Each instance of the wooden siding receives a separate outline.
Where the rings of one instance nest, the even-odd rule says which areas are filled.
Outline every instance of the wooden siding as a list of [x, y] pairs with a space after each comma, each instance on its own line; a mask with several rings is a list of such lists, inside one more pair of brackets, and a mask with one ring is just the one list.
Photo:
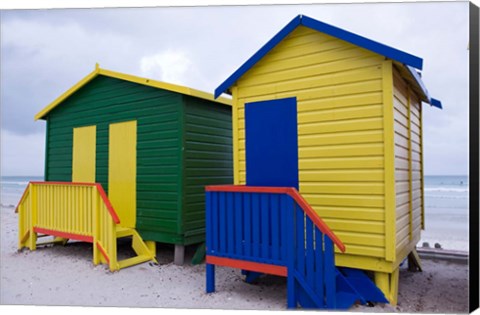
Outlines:
[[185, 101], [184, 132], [184, 147], [183, 166], [183, 201], [182, 222], [185, 240], [186, 244], [203, 241], [205, 233], [205, 185], [233, 184], [232, 143], [232, 130], [231, 107], [226, 105], [218, 104], [184, 95]]
[[102, 76], [98, 76], [67, 99], [49, 113], [47, 118], [48, 138], [46, 162], [46, 179], [50, 181], [71, 181], [72, 167], [72, 150], [73, 128], [93, 125], [97, 126], [96, 163], [96, 182], [100, 182], [108, 193], [108, 150], [109, 124], [124, 121], [137, 120], [137, 228], [145, 239], [172, 243], [180, 232], [178, 221], [179, 212], [178, 208], [181, 177], [179, 165], [181, 133], [179, 126], [182, 96], [172, 92]]
[[245, 155], [244, 104], [250, 102], [291, 97], [297, 97], [299, 147], [299, 168], [300, 192], [345, 244], [349, 258], [356, 255], [385, 258], [385, 194], [382, 75], [383, 57], [340, 40], [304, 27], [298, 27], [243, 76], [232, 89], [234, 100], [234, 130], [235, 182], [245, 184]]
[[[396, 254], [399, 256], [404, 253], [406, 248], [413, 246], [419, 241], [422, 223], [423, 205], [423, 192], [422, 149], [421, 134], [422, 130], [421, 123], [421, 103], [395, 69], [394, 74], [394, 118], [395, 140], [395, 176], [396, 198]], [[405, 257], [397, 257], [397, 259], [402, 259]]]

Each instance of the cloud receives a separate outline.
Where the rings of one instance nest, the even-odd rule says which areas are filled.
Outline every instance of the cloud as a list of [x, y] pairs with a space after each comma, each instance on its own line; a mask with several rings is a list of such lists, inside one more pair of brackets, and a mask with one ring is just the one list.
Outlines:
[[15, 18], [2, 22], [1, 64], [2, 86], [1, 92], [2, 114], [1, 124], [2, 128], [16, 133], [26, 135], [43, 131], [43, 124], [33, 122], [34, 115], [94, 69], [94, 65], [98, 61], [108, 66], [117, 64], [122, 62], [114, 51], [124, 52], [130, 49], [129, 41], [118, 34], [92, 33], [88, 32], [79, 24], [73, 21], [67, 22], [59, 26], [49, 22]]
[[424, 112], [425, 174], [440, 174], [447, 171], [466, 174], [468, 170], [468, 72], [468, 3], [428, 3], [348, 4], [192, 7], [160, 8], [68, 10], [17, 10], [1, 12], [1, 43], [0, 92], [2, 136], [6, 130], [13, 135], [24, 135], [28, 140], [31, 135], [44, 133], [44, 123], [32, 121], [35, 114], [93, 70], [95, 63], [99, 62], [101, 67], [117, 71], [183, 85], [213, 93], [214, 89], [239, 67], [296, 15], [304, 14], [423, 58], [424, 62], [423, 79], [432, 96], [441, 100], [446, 108], [442, 111], [426, 106]]
[[188, 75], [191, 70], [192, 72], [193, 64], [187, 56], [185, 52], [172, 50], [167, 50], [167, 51], [153, 55], [143, 57], [140, 61], [140, 65], [143, 76], [155, 79], [158, 78], [162, 81], [182, 85], [186, 85]]

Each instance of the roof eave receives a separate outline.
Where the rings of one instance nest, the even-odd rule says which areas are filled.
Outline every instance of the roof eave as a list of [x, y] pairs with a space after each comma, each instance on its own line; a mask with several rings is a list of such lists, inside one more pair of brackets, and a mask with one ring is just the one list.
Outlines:
[[348, 42], [355, 45], [366, 49], [394, 60], [408, 65], [420, 70], [422, 70], [423, 64], [423, 59], [413, 55], [380, 43], [359, 35], [328, 24], [303, 15], [301, 24], [305, 26], [318, 31]]
[[47, 114], [66, 99], [75, 92], [99, 75], [101, 69], [97, 66], [94, 71], [93, 71], [73, 86], [48, 105], [35, 115], [34, 120], [36, 121], [40, 119], [45, 119]]
[[136, 76], [113, 71], [104, 69], [100, 69], [100, 74], [106, 76], [131, 82], [149, 86], [174, 92], [190, 96], [204, 99], [218, 103], [231, 106], [232, 103], [230, 99], [222, 97], [218, 99], [215, 99], [212, 94], [202, 91], [187, 87], [169, 83], [150, 79]]
[[441, 102], [441, 101], [431, 97], [422, 80], [418, 72], [413, 68], [411, 66], [405, 65], [405, 67], [408, 71], [415, 81], [417, 85], [421, 90], [423, 94], [423, 101], [431, 105], [440, 109], [443, 109]]
[[85, 85], [95, 78], [100, 75], [144, 85], [167, 90], [190, 96], [195, 97], [230, 106], [232, 103], [231, 99], [222, 97], [218, 99], [214, 98], [212, 94], [198, 90], [182, 86], [135, 76], [100, 68], [97, 63], [94, 71], [89, 74], [69, 89], [39, 112], [34, 117], [35, 121], [41, 119], [45, 119], [48, 113]]
[[264, 45], [231, 75], [221, 84], [215, 89], [214, 94], [214, 98], [216, 98], [230, 88], [237, 80], [240, 77], [252, 67], [272, 49], [301, 23], [302, 16], [300, 15], [292, 20]]
[[434, 98], [432, 98], [431, 97], [430, 102], [431, 105], [440, 109], [444, 109], [443, 108], [441, 101]]

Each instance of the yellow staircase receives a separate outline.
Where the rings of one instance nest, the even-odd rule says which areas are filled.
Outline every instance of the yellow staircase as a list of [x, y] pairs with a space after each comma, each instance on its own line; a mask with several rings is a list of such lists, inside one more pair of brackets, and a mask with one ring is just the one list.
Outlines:
[[116, 238], [118, 239], [128, 237], [132, 237], [132, 247], [135, 252], [137, 256], [118, 261], [119, 269], [121, 269], [138, 264], [149, 261], [153, 260], [157, 263], [153, 253], [155, 253], [155, 242], [145, 242], [136, 230], [132, 228], [126, 228], [117, 226], [116, 233]]
[[[49, 243], [65, 243], [70, 239], [93, 243], [93, 261], [95, 265], [101, 263], [108, 264], [111, 271], [115, 271], [124, 268], [149, 261], [157, 262], [155, 258], [155, 242], [145, 242], [135, 229], [122, 227], [118, 216], [100, 184], [59, 182], [31, 182], [27, 187], [16, 209], [19, 216], [18, 224], [19, 235], [18, 250], [26, 247], [34, 251], [37, 245], [41, 245]], [[118, 261], [117, 256], [117, 239], [131, 237], [132, 247], [137, 256]], [[45, 235], [54, 236], [54, 240], [50, 242], [37, 243], [37, 238]]]

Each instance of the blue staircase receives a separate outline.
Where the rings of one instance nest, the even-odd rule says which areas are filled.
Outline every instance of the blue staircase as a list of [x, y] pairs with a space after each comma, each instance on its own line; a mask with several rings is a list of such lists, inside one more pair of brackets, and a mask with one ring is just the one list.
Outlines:
[[[357, 304], [367, 305], [369, 303], [389, 303], [383, 294], [363, 271], [357, 269], [341, 268], [335, 268], [335, 299], [329, 304], [317, 294], [309, 284], [305, 285], [305, 281], [300, 281], [297, 287], [295, 288], [297, 296], [297, 304], [303, 308], [308, 309], [314, 309], [321, 308], [345, 310], [349, 309], [352, 305]], [[345, 269], [355, 272], [355, 276], [351, 277], [352, 273], [345, 273]], [[290, 308], [296, 307], [298, 305], [292, 305]]]
[[388, 303], [387, 299], [364, 272], [356, 269], [335, 267], [334, 245], [344, 252], [344, 245], [313, 210], [295, 188], [236, 186], [208, 186], [207, 190], [206, 203], [206, 241], [207, 293], [215, 291], [215, 264], [242, 269], [248, 283], [254, 282], [263, 272], [287, 277], [287, 308], [301, 307], [307, 309], [347, 309], [356, 303]]

